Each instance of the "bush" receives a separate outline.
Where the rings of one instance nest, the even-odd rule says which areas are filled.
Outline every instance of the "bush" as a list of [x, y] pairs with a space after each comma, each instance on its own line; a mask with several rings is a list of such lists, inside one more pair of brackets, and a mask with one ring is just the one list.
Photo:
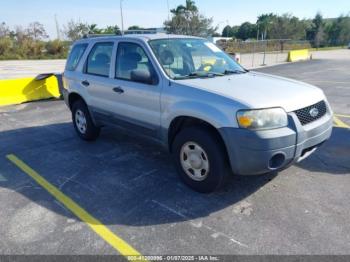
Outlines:
[[7, 55], [10, 52], [13, 45], [11, 39], [7, 37], [3, 37], [1, 38], [0, 39], [0, 57], [3, 56]]
[[0, 37], [0, 60], [8, 60], [31, 59], [65, 59], [67, 56], [69, 50], [70, 42], [66, 42], [58, 40], [49, 41], [47, 42], [39, 40], [34, 40], [33, 38], [25, 37], [19, 41], [13, 38], [7, 37]]
[[67, 43], [65, 43], [59, 40], [54, 40], [46, 43], [46, 51], [49, 56], [54, 57], [61, 58], [65, 58], [67, 55], [68, 50], [68, 46]]

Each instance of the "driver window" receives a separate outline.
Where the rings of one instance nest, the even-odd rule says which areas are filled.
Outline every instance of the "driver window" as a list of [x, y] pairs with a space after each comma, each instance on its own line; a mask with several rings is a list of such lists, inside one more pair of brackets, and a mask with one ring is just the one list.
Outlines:
[[119, 43], [118, 47], [116, 65], [116, 78], [126, 80], [131, 80], [131, 72], [134, 70], [142, 70], [147, 71], [152, 76], [154, 71], [150, 61], [142, 47], [137, 44], [133, 43]]
[[165, 42], [155, 48], [154, 50], [157, 54], [164, 69], [170, 77], [174, 77], [180, 75], [184, 75], [188, 74], [193, 71], [192, 60], [190, 54], [186, 52], [185, 47], [183, 46], [172, 45]]

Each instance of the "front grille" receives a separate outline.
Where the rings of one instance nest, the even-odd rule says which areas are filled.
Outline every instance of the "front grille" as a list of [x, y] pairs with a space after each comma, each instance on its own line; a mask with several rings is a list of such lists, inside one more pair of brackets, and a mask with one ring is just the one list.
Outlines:
[[327, 107], [325, 102], [324, 101], [320, 101], [320, 102], [310, 106], [294, 111], [302, 125], [306, 125], [321, 118], [325, 115], [327, 111]]

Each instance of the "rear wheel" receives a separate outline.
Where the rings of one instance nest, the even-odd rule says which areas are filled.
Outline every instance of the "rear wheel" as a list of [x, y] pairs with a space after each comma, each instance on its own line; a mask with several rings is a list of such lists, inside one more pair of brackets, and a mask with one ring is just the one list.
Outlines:
[[223, 146], [220, 140], [215, 133], [202, 127], [191, 127], [181, 130], [180, 132], [175, 138], [173, 145], [173, 155], [177, 170], [180, 177], [184, 183], [196, 191], [204, 193], [210, 193], [220, 188], [226, 181], [229, 173], [227, 157]]
[[74, 128], [81, 139], [89, 141], [95, 140], [97, 139], [100, 133], [100, 128], [96, 126], [93, 122], [87, 107], [85, 103], [81, 100], [77, 100], [73, 105], [72, 108], [72, 117]]

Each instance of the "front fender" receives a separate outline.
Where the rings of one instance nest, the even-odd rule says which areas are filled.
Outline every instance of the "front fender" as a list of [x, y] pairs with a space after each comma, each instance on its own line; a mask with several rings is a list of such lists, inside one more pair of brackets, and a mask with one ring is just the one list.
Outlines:
[[180, 116], [185, 116], [197, 118], [209, 123], [216, 128], [224, 127], [229, 125], [230, 121], [226, 115], [216, 108], [208, 104], [203, 103], [199, 102], [188, 101], [183, 101], [175, 104], [170, 107], [167, 112], [163, 114], [162, 121], [162, 127], [166, 129], [170, 127], [171, 122], [176, 118]]
[[170, 107], [162, 114], [161, 125], [161, 137], [162, 141], [166, 146], [168, 143], [168, 132], [172, 121], [178, 117], [191, 117], [199, 119], [206, 122], [211, 125], [217, 129], [227, 126], [232, 126], [234, 122], [234, 114], [231, 115], [232, 119], [229, 119], [229, 116], [225, 114], [221, 111], [211, 105], [199, 102], [189, 101], [182, 101], [174, 104]]

